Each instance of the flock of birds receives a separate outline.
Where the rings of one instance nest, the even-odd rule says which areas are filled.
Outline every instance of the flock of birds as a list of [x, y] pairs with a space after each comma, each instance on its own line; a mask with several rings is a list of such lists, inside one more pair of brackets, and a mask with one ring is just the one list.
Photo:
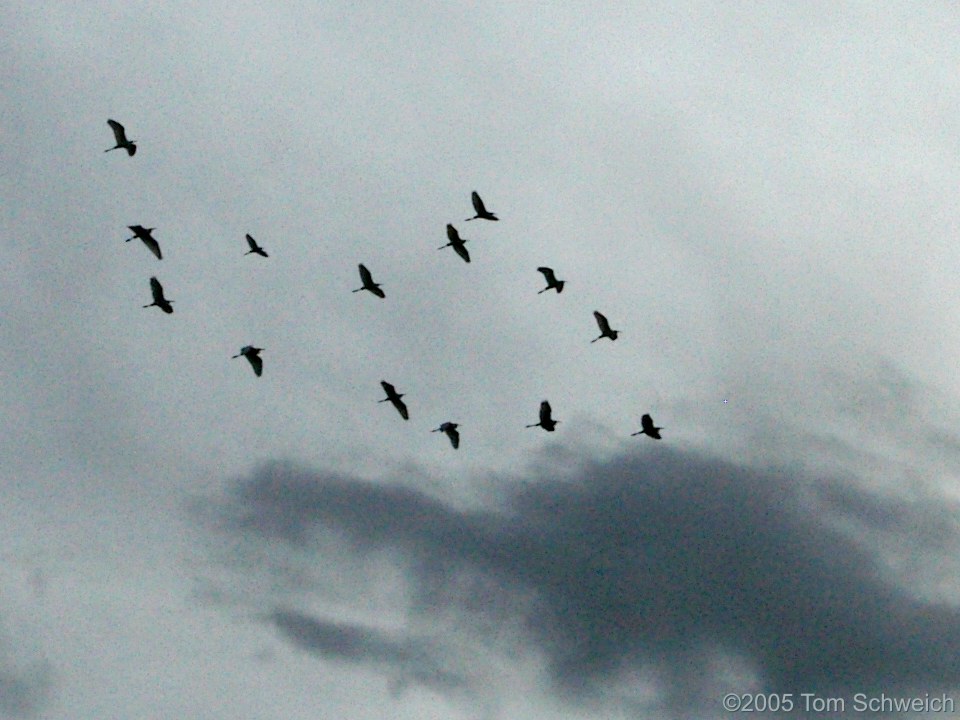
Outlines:
[[[125, 241], [140, 239], [159, 261], [163, 256], [159, 244], [152, 234], [154, 228], [146, 228], [140, 225], [128, 226], [133, 235]], [[135, 142], [127, 138], [123, 125], [109, 118], [108, 123], [114, 134], [116, 145], [104, 151], [123, 149], [132, 157], [138, 151]], [[397, 391], [394, 385], [385, 381], [380, 381], [386, 397], [377, 402], [391, 402], [404, 420], [409, 420], [409, 411], [402, 399], [404, 394]], [[465, 246], [467, 239], [461, 238], [456, 228], [451, 224], [446, 224], [448, 243], [437, 249], [451, 247], [466, 263], [470, 263], [470, 255]], [[150, 285], [153, 302], [142, 307], [157, 307], [169, 314], [173, 314], [172, 301], [165, 297], [163, 287], [155, 276], [150, 278]], [[375, 282], [370, 271], [364, 264], [359, 264], [361, 287], [351, 292], [368, 291], [382, 299], [386, 296], [379, 283]], [[264, 349], [247, 344], [233, 358], [246, 357], [257, 377], [262, 376], [263, 364], [260, 354]], [[560, 421], [553, 419], [550, 403], [546, 399], [540, 403], [539, 422], [524, 426], [528, 428], [540, 427], [549, 432], [553, 432]], [[464, 222], [479, 219], [499, 221], [495, 214], [487, 210], [479, 194], [473, 190], [471, 198], [475, 214]], [[538, 294], [552, 290], [562, 293], [565, 281], [557, 279], [553, 268], [542, 266], [536, 269], [543, 275], [547, 285]], [[590, 343], [605, 338], [615, 341], [620, 331], [612, 329], [607, 318], [597, 310], [593, 314], [601, 334]], [[664, 428], [655, 426], [651, 416], [645, 413], [641, 419], [641, 430], [630, 435], [646, 435], [654, 439], [661, 439], [660, 431]], [[454, 449], [459, 447], [459, 424], [447, 421], [431, 431], [445, 433]], [[268, 254], [250, 234], [245, 235], [249, 250], [245, 255], [255, 254], [268, 259]]]

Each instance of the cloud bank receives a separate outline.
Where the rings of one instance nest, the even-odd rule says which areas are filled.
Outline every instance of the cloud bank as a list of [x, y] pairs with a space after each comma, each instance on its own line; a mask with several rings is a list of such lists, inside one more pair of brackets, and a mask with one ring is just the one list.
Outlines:
[[[897, 546], [901, 557], [947, 557], [956, 545], [955, 524], [940, 502], [876, 495], [852, 479], [817, 477], [783, 468], [758, 469], [661, 446], [584, 463], [556, 478], [544, 472], [503, 488], [496, 507], [461, 509], [408, 486], [380, 484], [280, 463], [265, 466], [236, 483], [226, 518], [230, 533], [314, 553], [318, 537], [332, 541], [341, 561], [361, 565], [372, 557], [390, 557], [410, 587], [410, 617], [455, 616], [476, 642], [542, 657], [553, 687], [563, 698], [587, 699], [601, 696], [628, 678], [648, 677], [655, 704], [688, 711], [719, 699], [721, 691], [815, 692], [822, 695], [861, 692], [928, 692], [960, 686], [960, 610], [907, 588], [915, 578], [892, 567], [882, 547]], [[305, 613], [277, 608], [266, 617], [290, 641], [324, 656], [378, 664], [410, 665], [411, 646], [371, 630], [324, 622]], [[465, 684], [455, 672], [439, 684]], [[497, 626], [511, 632], [484, 634]], [[421, 648], [419, 664], [432, 650]]]

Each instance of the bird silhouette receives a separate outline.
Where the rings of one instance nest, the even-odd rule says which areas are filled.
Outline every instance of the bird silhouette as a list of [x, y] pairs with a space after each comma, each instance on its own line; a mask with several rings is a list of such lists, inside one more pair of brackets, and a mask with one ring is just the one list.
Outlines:
[[246, 234], [246, 240], [250, 249], [245, 255], [253, 254], [257, 254], [265, 258], [269, 257], [268, 253], [260, 246], [259, 246], [255, 240], [250, 234]]
[[362, 282], [362, 287], [352, 291], [354, 293], [367, 290], [381, 298], [385, 298], [385, 293], [380, 287], [380, 283], [375, 283], [369, 270], [363, 264], [359, 264], [359, 271]]
[[477, 192], [473, 190], [471, 197], [472, 203], [476, 213], [477, 214], [473, 217], [465, 219], [465, 221], [470, 221], [474, 219], [484, 219], [494, 221], [498, 221], [496, 215], [486, 210], [482, 200]]
[[133, 156], [137, 150], [135, 142], [127, 139], [125, 133], [124, 127], [118, 122], [109, 118], [107, 122], [114, 134], [117, 145], [104, 151], [107, 152], [117, 149], [125, 149], [129, 156]]
[[386, 393], [387, 397], [377, 402], [391, 402], [403, 418], [405, 420], [409, 420], [408, 408], [402, 400], [403, 394], [398, 393], [393, 385], [385, 381], [381, 381], [381, 385]]
[[449, 242], [445, 245], [437, 249], [441, 250], [446, 247], [451, 246], [460, 257], [466, 262], [470, 263], [470, 257], [465, 245], [466, 239], [460, 238], [458, 232], [452, 224], [447, 224], [446, 229]]
[[547, 283], [547, 287], [537, 293], [540, 294], [554, 288], [559, 295], [562, 291], [566, 281], [557, 279], [553, 269], [545, 266], [537, 267], [537, 270], [542, 273]]
[[556, 425], [560, 422], [551, 418], [551, 407], [548, 401], [544, 400], [540, 406], [539, 415], [540, 421], [537, 423], [524, 426], [530, 428], [539, 426], [549, 432], [554, 432]]
[[655, 427], [651, 415], [647, 414], [644, 414], [641, 419], [641, 431], [630, 434], [633, 436], [644, 434], [654, 439], [662, 439], [659, 431], [663, 429], [662, 427]]
[[606, 337], [614, 341], [616, 340], [620, 331], [612, 330], [606, 317], [598, 311], [594, 311], [593, 314], [601, 331], [601, 335], [590, 342], [592, 343], [605, 337]]
[[449, 422], [444, 422], [437, 428], [430, 432], [442, 432], [446, 434], [455, 450], [459, 447], [459, 432], [457, 431], [458, 425], [457, 423]]
[[168, 301], [164, 296], [164, 292], [162, 286], [156, 277], [151, 277], [150, 282], [153, 301], [151, 304], [143, 306], [145, 308], [156, 306], [163, 310], [165, 313], [172, 314], [173, 310], [172, 305], [173, 301]]
[[238, 358], [242, 356], [247, 358], [252, 367], [255, 374], [258, 378], [262, 375], [263, 367], [263, 363], [259, 355], [264, 349], [249, 345], [243, 347], [237, 355], [232, 356], [233, 359]]
[[131, 237], [126, 239], [126, 242], [139, 238], [146, 246], [158, 259], [162, 259], [162, 254], [158, 242], [153, 238], [151, 233], [156, 228], [146, 228], [140, 225], [127, 226], [135, 234]]

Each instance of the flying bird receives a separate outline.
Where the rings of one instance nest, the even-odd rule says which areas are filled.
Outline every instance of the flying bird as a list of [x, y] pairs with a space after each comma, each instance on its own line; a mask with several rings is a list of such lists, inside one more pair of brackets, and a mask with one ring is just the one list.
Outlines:
[[447, 224], [447, 234], [449, 242], [445, 245], [437, 249], [441, 250], [446, 247], [451, 246], [462, 259], [469, 264], [470, 257], [465, 245], [466, 239], [461, 239], [458, 232], [452, 224]]
[[163, 310], [165, 313], [172, 314], [173, 310], [172, 305], [173, 301], [168, 301], [164, 296], [164, 292], [162, 286], [156, 277], [151, 277], [150, 282], [153, 301], [151, 304], [143, 306], [145, 308], [156, 306]]
[[542, 273], [547, 283], [547, 287], [537, 293], [540, 294], [554, 288], [559, 295], [562, 291], [566, 281], [557, 279], [553, 269], [545, 266], [537, 267], [537, 270]]
[[255, 240], [250, 234], [246, 234], [246, 238], [248, 245], [251, 249], [244, 255], [251, 254], [257, 254], [265, 258], [270, 257], [263, 248], [257, 244]]
[[494, 221], [498, 221], [496, 215], [486, 210], [482, 200], [476, 191], [473, 191], [471, 197], [473, 206], [475, 210], [476, 214], [474, 217], [468, 218], [464, 221], [469, 221], [475, 219], [484, 219]]
[[457, 430], [458, 424], [451, 422], [444, 422], [437, 428], [430, 432], [442, 432], [446, 434], [450, 441], [454, 449], [457, 449], [459, 445], [459, 433]]
[[375, 283], [369, 270], [363, 264], [359, 264], [359, 271], [362, 283], [362, 287], [352, 291], [354, 293], [367, 290], [381, 298], [385, 298], [385, 293], [380, 287], [380, 283]]
[[535, 424], [526, 425], [525, 427], [530, 428], [539, 426], [549, 432], [554, 432], [555, 426], [561, 422], [551, 418], [551, 407], [548, 401], [544, 400], [540, 406], [539, 415], [540, 421]]
[[248, 345], [243, 347], [237, 355], [232, 356], [233, 359], [245, 356], [251, 365], [256, 376], [259, 377], [262, 375], [263, 367], [263, 363], [259, 355], [264, 349]]
[[162, 254], [158, 242], [152, 237], [151, 233], [156, 228], [146, 228], [140, 225], [127, 226], [135, 234], [131, 237], [126, 239], [126, 243], [137, 238], [141, 239], [146, 246], [158, 259], [162, 259]]
[[655, 427], [652, 418], [649, 414], [644, 414], [641, 419], [642, 430], [630, 435], [633, 436], [644, 434], [658, 440], [662, 439], [659, 431], [663, 429], [662, 427]]
[[385, 381], [381, 381], [381, 385], [386, 393], [387, 397], [377, 402], [391, 402], [403, 418], [408, 421], [409, 417], [407, 406], [401, 399], [404, 395], [397, 392], [393, 385]]
[[612, 330], [606, 317], [598, 311], [594, 311], [593, 314], [601, 331], [601, 335], [590, 342], [592, 343], [605, 337], [610, 338], [612, 342], [616, 340], [620, 331], [616, 330]]
[[108, 124], [111, 128], [114, 134], [117, 145], [104, 151], [107, 152], [117, 149], [125, 149], [129, 156], [133, 156], [137, 149], [134, 141], [127, 140], [124, 127], [118, 122], [108, 118]]

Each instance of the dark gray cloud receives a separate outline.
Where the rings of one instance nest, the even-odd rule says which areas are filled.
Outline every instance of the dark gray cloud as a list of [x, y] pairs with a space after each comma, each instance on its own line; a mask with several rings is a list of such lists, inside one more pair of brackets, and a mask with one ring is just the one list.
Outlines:
[[394, 672], [402, 684], [411, 681], [440, 690], [452, 690], [467, 687], [467, 678], [441, 667], [436, 649], [431, 649], [428, 643], [407, 637], [392, 637], [383, 631], [350, 623], [325, 621], [297, 611], [277, 608], [266, 617], [283, 635], [300, 648], [329, 659], [378, 665]]
[[[350, 541], [356, 561], [372, 552], [393, 554], [408, 571], [419, 611], [454, 611], [470, 626], [479, 612], [522, 627], [522, 642], [543, 654], [559, 691], [585, 698], [632, 670], [654, 669], [661, 683], [661, 700], [674, 706], [702, 697], [721, 680], [704, 672], [711, 657], [736, 658], [765, 689], [782, 693], [925, 689], [960, 685], [960, 612], [954, 607], [925, 601], [898, 583], [875, 546], [876, 538], [901, 539], [903, 552], [949, 553], [957, 536], [933, 500], [898, 503], [834, 478], [816, 479], [784, 468], [754, 469], [661, 446], [600, 461], [587, 461], [563, 478], [535, 477], [505, 492], [499, 509], [458, 510], [409, 487], [374, 484], [341, 475], [309, 471], [281, 464], [264, 467], [236, 486], [234, 530], [305, 546], [312, 536], [331, 532]], [[298, 644], [328, 655], [396, 662], [404, 657], [403, 647], [359, 629], [323, 624], [301, 615], [277, 611], [270, 620]], [[940, 535], [939, 548], [932, 534], [911, 532], [929, 519]], [[873, 535], [844, 530], [851, 517]]]

